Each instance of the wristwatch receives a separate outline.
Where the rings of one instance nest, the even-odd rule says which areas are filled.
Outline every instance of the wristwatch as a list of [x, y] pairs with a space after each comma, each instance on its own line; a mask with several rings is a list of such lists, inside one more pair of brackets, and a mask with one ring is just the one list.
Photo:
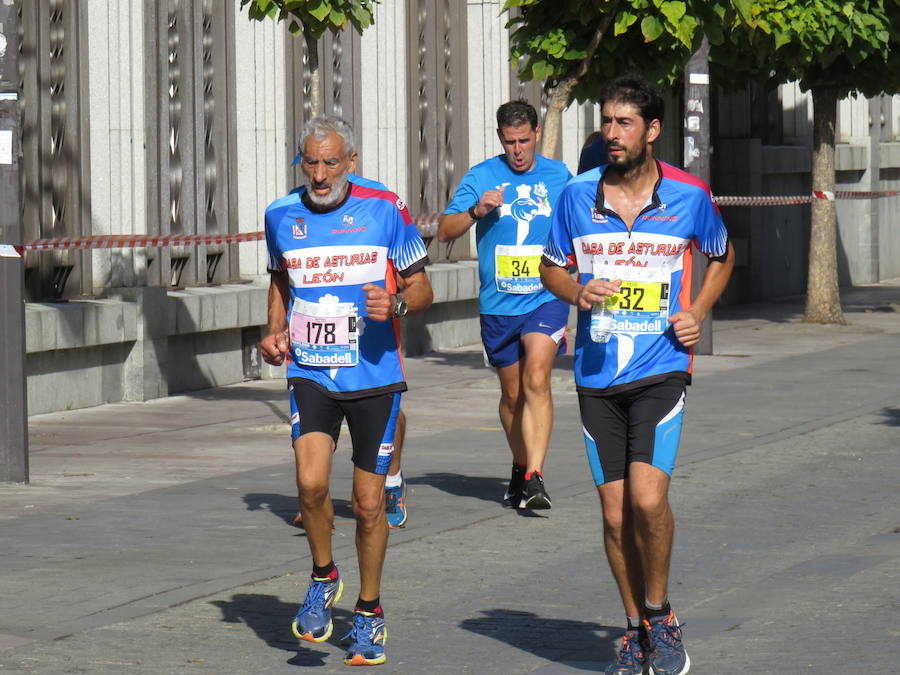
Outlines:
[[467, 212], [473, 222], [477, 221], [478, 219], [476, 212], [477, 203], [468, 208]]
[[393, 294], [393, 303], [392, 316], [395, 318], [402, 318], [408, 313], [408, 306], [407, 302], [403, 296], [399, 294]]

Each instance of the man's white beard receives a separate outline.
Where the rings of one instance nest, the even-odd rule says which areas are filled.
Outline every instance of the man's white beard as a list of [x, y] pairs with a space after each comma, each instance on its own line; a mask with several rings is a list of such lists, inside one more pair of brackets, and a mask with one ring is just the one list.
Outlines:
[[312, 188], [311, 180], [303, 173], [303, 182], [307, 189], [307, 195], [311, 202], [317, 206], [327, 208], [335, 205], [342, 199], [345, 190], [348, 184], [348, 172], [345, 172], [334, 180], [329, 191], [326, 195], [322, 196], [316, 193]]

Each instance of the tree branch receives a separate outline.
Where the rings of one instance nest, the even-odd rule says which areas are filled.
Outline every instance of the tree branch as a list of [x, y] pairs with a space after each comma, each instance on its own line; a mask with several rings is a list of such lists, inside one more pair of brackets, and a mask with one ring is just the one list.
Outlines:
[[609, 11], [603, 16], [597, 29], [589, 42], [586, 56], [548, 91], [547, 111], [543, 126], [544, 132], [541, 153], [548, 157], [555, 157], [559, 138], [562, 112], [568, 105], [571, 94], [577, 84], [589, 72], [591, 60], [599, 47], [606, 32], [609, 28], [615, 16], [621, 0], [615, 0], [610, 7]]
[[615, 0], [608, 11], [603, 17], [597, 30], [589, 42], [586, 57], [577, 65], [576, 70], [565, 77], [574, 77], [576, 82], [584, 77], [588, 73], [590, 66], [590, 62], [600, 45], [603, 37], [615, 17], [617, 10], [621, 0]]

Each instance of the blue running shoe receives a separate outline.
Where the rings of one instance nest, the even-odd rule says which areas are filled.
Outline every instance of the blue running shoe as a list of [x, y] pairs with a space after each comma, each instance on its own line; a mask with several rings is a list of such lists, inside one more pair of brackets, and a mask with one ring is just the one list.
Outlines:
[[340, 599], [343, 588], [343, 583], [338, 573], [337, 579], [312, 577], [303, 605], [298, 610], [292, 622], [292, 632], [299, 639], [311, 642], [322, 642], [328, 639], [332, 634], [333, 629], [332, 614], [332, 606]]
[[395, 529], [404, 527], [408, 518], [406, 503], [407, 483], [401, 476], [401, 485], [396, 487], [386, 487], [385, 489], [387, 522], [390, 529]]
[[617, 659], [608, 665], [605, 671], [605, 675], [643, 675], [646, 657], [641, 638], [641, 631], [634, 629], [628, 629], [624, 635], [621, 646], [617, 653]]
[[683, 645], [681, 628], [674, 613], [670, 610], [668, 616], [650, 622], [645, 619], [644, 623], [648, 634], [649, 644], [649, 662], [651, 675], [684, 675], [690, 671], [690, 660]]
[[344, 660], [345, 664], [354, 666], [373, 665], [379, 665], [385, 663], [386, 659], [384, 647], [387, 639], [387, 633], [384, 617], [367, 612], [356, 611], [354, 619], [354, 625], [350, 632], [343, 638], [342, 642], [350, 644]]

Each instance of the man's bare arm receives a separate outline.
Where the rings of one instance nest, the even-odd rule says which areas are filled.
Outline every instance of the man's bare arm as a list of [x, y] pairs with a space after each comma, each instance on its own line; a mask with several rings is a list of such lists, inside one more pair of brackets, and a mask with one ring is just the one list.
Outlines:
[[481, 218], [503, 204], [504, 189], [495, 190], [489, 190], [484, 193], [474, 207], [475, 220], [468, 211], [451, 214], [443, 214], [439, 216], [437, 237], [440, 242], [448, 242], [457, 238], [466, 232]]
[[542, 262], [540, 266], [540, 274], [543, 285], [558, 298], [575, 306], [581, 310], [589, 310], [596, 304], [603, 302], [605, 298], [618, 292], [621, 284], [620, 280], [610, 281], [591, 279], [584, 285], [580, 284], [571, 276], [566, 268]]
[[[402, 289], [402, 295], [407, 304], [409, 314], [423, 312], [431, 306], [433, 299], [433, 293], [431, 285], [425, 272], [419, 271], [407, 277], [398, 277], [398, 287]], [[366, 284], [362, 289], [366, 294], [366, 310], [369, 318], [378, 321], [385, 321], [391, 318], [394, 307], [394, 298], [383, 287], [372, 284]]]
[[677, 338], [686, 348], [699, 343], [701, 336], [701, 324], [725, 289], [733, 268], [735, 255], [733, 247], [729, 241], [725, 259], [709, 261], [700, 290], [690, 309], [673, 314], [668, 320], [673, 326]]
[[278, 366], [283, 364], [289, 348], [287, 310], [290, 293], [288, 275], [287, 271], [279, 271], [270, 273], [270, 285], [268, 295], [268, 306], [267, 335], [260, 341], [259, 346], [263, 359], [269, 364]]
[[456, 239], [469, 230], [477, 221], [473, 220], [467, 211], [451, 214], [443, 214], [439, 216], [438, 225], [437, 237], [440, 242], [445, 243]]

